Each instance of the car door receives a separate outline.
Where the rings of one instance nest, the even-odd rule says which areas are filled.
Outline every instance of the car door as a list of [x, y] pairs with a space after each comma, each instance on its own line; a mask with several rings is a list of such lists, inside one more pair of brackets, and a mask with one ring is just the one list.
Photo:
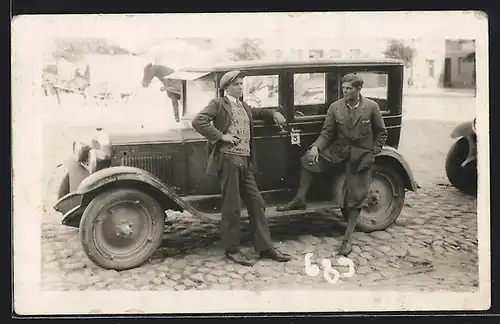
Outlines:
[[[254, 154], [256, 154], [257, 168], [258, 172], [256, 178], [260, 190], [272, 196], [266, 197], [266, 203], [271, 203], [280, 193], [286, 187], [288, 150], [288, 145], [290, 141], [290, 136], [288, 132], [274, 123], [270, 124], [260, 120], [255, 120], [254, 127], [254, 137], [255, 141]], [[284, 72], [277, 70], [265, 70], [263, 71], [245, 71], [243, 100], [252, 107], [258, 109], [274, 109], [286, 116], [287, 114], [283, 107], [284, 105], [283, 93], [281, 89], [285, 76]]]
[[[290, 117], [289, 126], [290, 140], [287, 144], [288, 148], [288, 162], [287, 169], [289, 181], [294, 193], [297, 188], [300, 179], [301, 165], [300, 160], [310, 146], [318, 137], [323, 126], [327, 111], [331, 103], [339, 99], [340, 87], [338, 72], [333, 69], [324, 69], [312, 69], [307, 71], [302, 69], [288, 70], [286, 78], [290, 84], [292, 90], [287, 101]], [[325, 191], [323, 186], [312, 186], [309, 196], [314, 200], [319, 200], [328, 199], [329, 191]]]

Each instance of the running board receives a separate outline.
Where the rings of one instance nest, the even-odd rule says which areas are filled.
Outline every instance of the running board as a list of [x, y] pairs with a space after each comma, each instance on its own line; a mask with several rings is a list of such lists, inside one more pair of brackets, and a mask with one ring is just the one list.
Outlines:
[[[277, 211], [276, 209], [277, 205], [266, 205], [266, 218], [273, 218], [287, 216], [296, 216], [308, 214], [318, 213], [323, 214], [327, 216], [337, 216], [337, 217], [341, 214], [339, 206], [330, 201], [322, 201], [318, 202], [309, 202], [306, 209], [293, 210], [285, 211]], [[209, 213], [196, 210], [196, 216], [214, 221], [221, 221], [221, 213]], [[249, 218], [248, 211], [246, 208], [242, 208], [241, 213], [241, 219], [244, 220]]]

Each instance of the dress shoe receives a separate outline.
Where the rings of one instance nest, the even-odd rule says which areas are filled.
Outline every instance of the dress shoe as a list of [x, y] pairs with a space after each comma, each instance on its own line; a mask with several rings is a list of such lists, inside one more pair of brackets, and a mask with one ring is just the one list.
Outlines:
[[252, 266], [255, 264], [255, 260], [253, 260], [249, 258], [239, 251], [234, 251], [236, 252], [230, 251], [226, 251], [225, 254], [227, 258], [238, 264], [240, 264], [246, 266]]
[[338, 254], [343, 256], [346, 257], [352, 252], [352, 243], [349, 241], [343, 241], [339, 249]]
[[300, 198], [298, 199], [294, 199], [288, 203], [284, 205], [277, 206], [276, 210], [279, 211], [284, 211], [295, 210], [306, 209], [307, 205], [306, 199], [304, 198]]
[[272, 248], [267, 250], [259, 252], [261, 260], [262, 259], [271, 259], [275, 261], [282, 262], [286, 262], [291, 260], [292, 259], [290, 255], [281, 252], [277, 249], [276, 248]]

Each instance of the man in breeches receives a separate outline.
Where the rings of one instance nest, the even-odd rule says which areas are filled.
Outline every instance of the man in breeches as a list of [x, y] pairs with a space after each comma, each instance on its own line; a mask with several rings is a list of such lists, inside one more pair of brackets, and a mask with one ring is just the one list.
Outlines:
[[277, 207], [277, 210], [282, 211], [307, 208], [306, 195], [312, 182], [314, 174], [326, 171], [333, 167], [343, 167], [346, 176], [346, 180], [342, 189], [342, 196], [339, 202], [342, 212], [348, 223], [339, 252], [339, 254], [346, 256], [352, 251], [351, 237], [368, 194], [372, 176], [372, 170], [375, 160], [375, 155], [380, 152], [387, 139], [387, 131], [378, 104], [360, 94], [364, 81], [356, 74], [348, 74], [342, 78], [342, 90], [344, 97], [331, 104], [328, 110], [324, 125], [318, 138], [311, 146], [307, 153], [301, 158], [302, 170], [299, 188], [294, 198], [286, 205]]
[[253, 153], [253, 136], [252, 123], [254, 118], [264, 119], [269, 122], [286, 123], [284, 118], [279, 112], [250, 107], [239, 100], [243, 93], [243, 79], [240, 71], [232, 71], [223, 75], [220, 81], [220, 85], [226, 92], [225, 97], [213, 99], [194, 119], [192, 123], [194, 129], [208, 139], [208, 149], [209, 155], [207, 171], [218, 176], [221, 185], [222, 197], [222, 217], [220, 231], [226, 257], [241, 265], [253, 265], [254, 261], [239, 251], [240, 235], [240, 196], [247, 207], [250, 222], [254, 235], [254, 246], [261, 258], [267, 258], [282, 262], [289, 261], [291, 257], [274, 248], [265, 214], [265, 205], [257, 186], [254, 176], [255, 157]]

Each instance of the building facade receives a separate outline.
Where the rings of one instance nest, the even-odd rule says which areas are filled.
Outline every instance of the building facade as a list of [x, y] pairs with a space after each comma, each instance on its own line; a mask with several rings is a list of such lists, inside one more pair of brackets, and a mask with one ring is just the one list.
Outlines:
[[476, 84], [475, 53], [475, 40], [446, 40], [446, 52], [444, 66], [443, 84], [445, 87], [456, 88], [475, 88]]

